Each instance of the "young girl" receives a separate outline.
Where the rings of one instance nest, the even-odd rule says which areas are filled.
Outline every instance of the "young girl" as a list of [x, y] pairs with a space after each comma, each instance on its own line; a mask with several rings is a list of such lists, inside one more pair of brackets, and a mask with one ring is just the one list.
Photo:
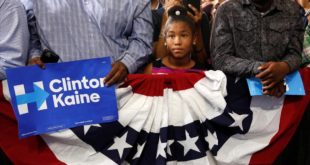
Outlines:
[[210, 35], [210, 29], [209, 25], [210, 23], [207, 15], [201, 10], [191, 5], [187, 6], [185, 2], [190, 2], [187, 0], [164, 0], [163, 7], [159, 9], [152, 12], [154, 33], [153, 31], [153, 53], [152, 58], [157, 59], [168, 55], [164, 43], [165, 41], [162, 35], [164, 30], [164, 27], [167, 21], [168, 17], [168, 11], [175, 6], [182, 6], [185, 8], [191, 9], [194, 13], [190, 12], [187, 12], [187, 16], [194, 20], [195, 24], [195, 33], [197, 36], [195, 50], [193, 50], [196, 55], [193, 59], [194, 61], [199, 62], [209, 67], [211, 66], [210, 55], [209, 57], [210, 51], [209, 47]]
[[193, 48], [196, 43], [195, 24], [192, 19], [187, 16], [186, 9], [179, 6], [175, 6], [169, 10], [168, 15], [169, 16], [163, 30], [166, 48], [169, 56], [166, 56], [161, 59], [155, 61], [147, 66], [144, 73], [148, 74], [152, 73], [156, 73], [185, 72], [189, 70], [203, 70], [205, 69], [203, 65], [196, 62], [192, 59], [193, 53]]

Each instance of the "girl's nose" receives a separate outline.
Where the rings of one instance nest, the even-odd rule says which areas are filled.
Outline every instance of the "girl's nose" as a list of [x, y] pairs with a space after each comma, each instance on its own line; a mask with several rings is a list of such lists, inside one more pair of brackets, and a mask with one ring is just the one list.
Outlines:
[[180, 37], [176, 36], [174, 40], [174, 44], [180, 44], [181, 42], [181, 41]]

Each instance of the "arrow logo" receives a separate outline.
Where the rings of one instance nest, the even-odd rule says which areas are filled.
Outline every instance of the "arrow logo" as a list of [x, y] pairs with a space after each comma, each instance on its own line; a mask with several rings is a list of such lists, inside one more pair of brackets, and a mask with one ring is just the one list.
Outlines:
[[34, 102], [36, 102], [36, 104], [38, 108], [41, 107], [41, 106], [48, 97], [49, 95], [49, 93], [48, 93], [39, 87], [37, 85], [33, 84], [34, 92], [21, 95], [16, 96], [17, 104], [17, 105], [26, 104]]

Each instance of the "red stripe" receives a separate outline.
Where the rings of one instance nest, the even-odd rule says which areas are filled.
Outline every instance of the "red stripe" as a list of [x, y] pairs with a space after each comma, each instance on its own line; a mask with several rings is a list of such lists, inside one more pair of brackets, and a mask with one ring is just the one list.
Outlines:
[[62, 165], [65, 163], [60, 162], [42, 139], [38, 136], [22, 139], [23, 140], [18, 139], [17, 124], [10, 103], [6, 101], [3, 95], [3, 90], [2, 83], [0, 80], [0, 131], [0, 147], [14, 164], [19, 164], [36, 165], [40, 164], [49, 165]]
[[[183, 90], [191, 88], [195, 85], [194, 84], [205, 76], [204, 72], [193, 72], [189, 73], [185, 73], [179, 74], [175, 73], [163, 75], [155, 75], [137, 74], [129, 75], [128, 78], [129, 79], [123, 86], [123, 87], [128, 86], [130, 85], [133, 89], [134, 94], [135, 93], [142, 94], [148, 96], [163, 96], [163, 93], [164, 89], [169, 88], [174, 90], [175, 91]], [[178, 80], [183, 80], [181, 81]]]
[[264, 149], [254, 154], [251, 159], [250, 164], [272, 164], [284, 149], [291, 139], [295, 132], [309, 103], [310, 97], [310, 68], [305, 68], [300, 71], [303, 81], [306, 93], [306, 96], [302, 97], [298, 96], [289, 96], [285, 98], [284, 105], [281, 113], [280, 124], [279, 129], [277, 133], [271, 140], [270, 144]]

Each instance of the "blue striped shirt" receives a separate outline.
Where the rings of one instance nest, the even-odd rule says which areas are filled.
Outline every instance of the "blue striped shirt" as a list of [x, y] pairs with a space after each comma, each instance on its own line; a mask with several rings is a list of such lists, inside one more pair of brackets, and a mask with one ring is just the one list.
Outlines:
[[27, 53], [29, 41], [29, 34], [28, 30], [26, 13], [24, 8], [22, 4], [17, 0], [0, 0], [0, 80], [6, 79], [5, 69], [10, 68], [21, 66], [25, 65], [28, 59]]
[[136, 71], [138, 67], [145, 63], [152, 50], [152, 35], [153, 31], [152, 26], [151, 9], [149, 0], [32, 0], [33, 6], [33, 10], [36, 20], [36, 27], [40, 38], [42, 50], [46, 48], [54, 51], [61, 57], [62, 61], [69, 61], [107, 56], [111, 56], [113, 61], [121, 60], [127, 67], [129, 72], [132, 73]]

